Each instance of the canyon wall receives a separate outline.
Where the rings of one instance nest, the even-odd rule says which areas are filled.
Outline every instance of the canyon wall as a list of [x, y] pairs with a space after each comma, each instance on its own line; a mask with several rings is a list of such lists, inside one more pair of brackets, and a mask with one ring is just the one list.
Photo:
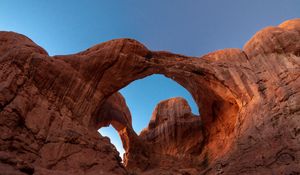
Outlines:
[[[300, 174], [300, 168], [300, 18], [284, 22], [276, 27], [268, 27], [255, 34], [245, 45], [243, 49], [227, 49], [216, 51], [200, 57], [190, 57], [163, 51], [151, 51], [137, 41], [130, 39], [118, 39], [99, 44], [77, 54], [60, 56], [49, 56], [45, 50], [23, 35], [12, 32], [0, 32], [0, 173], [5, 174], [63, 174], [179, 174]], [[123, 97], [117, 91], [135, 80], [154, 74], [162, 74], [178, 83], [188, 90], [195, 100], [201, 112], [201, 116], [193, 116], [185, 100], [180, 98], [168, 99], [158, 104], [148, 125], [139, 136], [132, 128], [130, 112]], [[110, 124], [118, 131], [126, 151], [123, 165], [116, 149], [107, 138], [101, 136], [96, 130]]]

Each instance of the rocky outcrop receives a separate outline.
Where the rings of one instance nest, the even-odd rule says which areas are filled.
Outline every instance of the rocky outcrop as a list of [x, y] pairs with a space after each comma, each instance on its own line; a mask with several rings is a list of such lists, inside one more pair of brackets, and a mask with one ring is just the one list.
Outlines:
[[177, 97], [160, 102], [156, 107], [154, 111], [148, 127], [144, 129], [141, 133], [139, 137], [151, 145], [152, 152], [162, 155], [167, 155], [176, 157], [181, 158], [186, 157], [190, 158], [190, 157], [198, 155], [201, 151], [203, 140], [201, 120], [199, 116], [193, 115], [189, 106], [186, 100], [182, 98]]
[[[63, 56], [49, 56], [45, 50], [38, 46], [25, 36], [11, 32], [0, 32], [0, 173], [5, 174], [127, 174], [132, 171], [141, 174], [300, 174], [300, 136], [300, 94], [300, 19], [285, 21], [277, 27], [269, 27], [259, 32], [245, 44], [244, 49], [227, 49], [214, 52], [200, 57], [191, 57], [165, 52], [150, 51], [140, 43], [131, 39], [122, 39], [112, 40], [92, 47], [85, 51], [76, 54]], [[157, 107], [147, 129], [139, 136], [132, 130], [130, 113], [123, 98], [116, 92], [133, 81], [154, 74], [162, 74], [172, 79], [187, 89], [193, 96], [201, 112], [201, 117], [196, 117], [191, 114], [189, 108], [182, 99], [173, 99], [162, 102]], [[97, 133], [97, 128], [112, 124], [120, 134], [126, 151], [125, 158], [126, 170], [123, 166], [117, 152], [107, 139]], [[194, 132], [188, 134], [189, 129]]]
[[[60, 60], [49, 57], [45, 51], [34, 43], [29, 39], [22, 35], [10, 32], [0, 32], [0, 49], [1, 53], [0, 62], [0, 127], [1, 134], [0, 139], [0, 160], [1, 164], [0, 169], [1, 174], [94, 174], [126, 174], [126, 171], [120, 162], [121, 160], [118, 153], [108, 140], [100, 136], [98, 132], [87, 128], [88, 125], [83, 125], [85, 119], [79, 120], [78, 116], [84, 117], [84, 108], [79, 101], [76, 102], [72, 101], [76, 98], [86, 101], [91, 100], [86, 96], [90, 85], [84, 84], [73, 70], [67, 64]], [[77, 109], [69, 107], [75, 104], [79, 106]]]
[[177, 98], [173, 98], [160, 102], [156, 107], [153, 113], [149, 124], [148, 129], [152, 129], [157, 127], [165, 123], [166, 122], [175, 122], [178, 120], [183, 120], [183, 121], [192, 115], [191, 109], [186, 100], [182, 98], [178, 97]]
[[[192, 170], [184, 170], [185, 169], [191, 169], [197, 173], [197, 161], [199, 165], [198, 158], [203, 148], [204, 138], [202, 131], [201, 117], [192, 114], [190, 107], [185, 99], [178, 97], [162, 101], [157, 105], [147, 128], [146, 128], [140, 133], [139, 137], [147, 147], [149, 153], [148, 157], [149, 167], [148, 169], [161, 169], [158, 171], [162, 171], [161, 167], [168, 170], [168, 173], [180, 172], [179, 174], [189, 173]], [[177, 170], [173, 170], [175, 165]], [[177, 169], [179, 169], [183, 170], [182, 172]]]

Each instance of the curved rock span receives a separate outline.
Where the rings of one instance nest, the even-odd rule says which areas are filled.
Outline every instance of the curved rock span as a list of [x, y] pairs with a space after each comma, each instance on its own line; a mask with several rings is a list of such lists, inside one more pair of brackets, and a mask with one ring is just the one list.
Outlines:
[[[77, 54], [61, 56], [49, 56], [45, 50], [23, 35], [11, 32], [0, 32], [0, 173], [5, 174], [53, 174], [57, 175], [76, 174], [207, 174], [300, 174], [300, 168], [300, 18], [284, 22], [277, 27], [268, 27], [258, 32], [245, 45], [243, 49], [229, 49], [221, 50], [199, 57], [189, 57], [162, 51], [151, 51], [137, 41], [130, 39], [121, 39], [113, 40], [97, 45]], [[201, 116], [193, 115], [186, 101], [181, 98], [168, 99], [159, 103], [155, 109], [149, 125], [138, 136], [133, 129], [129, 110], [124, 99], [118, 91], [133, 81], [154, 74], [162, 74], [180, 84], [191, 93], [201, 112]], [[107, 138], [100, 135], [96, 130], [110, 124], [117, 130], [122, 140], [125, 152], [123, 164], [116, 150]]]

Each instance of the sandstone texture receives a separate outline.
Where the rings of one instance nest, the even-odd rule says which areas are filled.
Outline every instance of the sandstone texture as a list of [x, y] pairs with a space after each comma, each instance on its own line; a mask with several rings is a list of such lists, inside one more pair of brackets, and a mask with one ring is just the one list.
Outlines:
[[[84, 175], [159, 174], [163, 175], [176, 174], [180, 175], [219, 174], [276, 174], [293, 175], [300, 174], [300, 18], [284, 22], [276, 27], [268, 27], [255, 34], [242, 49], [227, 49], [216, 51], [200, 57], [190, 57], [163, 51], [151, 51], [137, 41], [130, 39], [117, 39], [96, 45], [84, 51], [71, 55], [49, 56], [46, 51], [25, 36], [12, 32], [0, 32], [0, 174], [7, 175], [11, 174], [20, 175], [32, 174], [39, 175]], [[123, 97], [118, 91], [133, 81], [154, 74], [161, 74], [174, 80], [188, 90], [195, 100], [201, 112], [200, 116], [193, 115], [186, 101], [178, 97], [162, 101], [156, 106], [148, 126], [139, 135], [133, 130], [130, 112]], [[117, 151], [107, 138], [100, 135], [96, 130], [110, 124], [117, 130], [122, 140], [125, 151], [123, 164]]]
[[160, 102], [155, 109], [152, 117], [148, 127], [144, 129], [141, 133], [139, 137], [146, 142], [152, 145], [150, 149], [154, 149], [156, 153], [178, 157], [180, 158], [193, 156], [196, 153], [193, 151], [201, 151], [196, 149], [201, 147], [203, 140], [201, 118], [193, 115], [189, 106], [186, 100], [182, 98], [173, 98]]

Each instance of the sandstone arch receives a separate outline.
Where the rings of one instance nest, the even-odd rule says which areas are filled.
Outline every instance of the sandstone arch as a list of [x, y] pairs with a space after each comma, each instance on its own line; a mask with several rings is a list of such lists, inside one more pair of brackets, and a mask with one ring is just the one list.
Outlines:
[[[236, 124], [237, 112], [242, 100], [238, 95], [239, 89], [230, 88], [224, 83], [224, 79], [231, 77], [230, 72], [224, 75], [223, 72], [215, 72], [216, 69], [220, 71], [220, 65], [215, 64], [211, 64], [209, 59], [210, 55], [204, 57], [206, 59], [191, 58], [180, 55], [173, 54], [165, 52], [153, 52], [148, 50], [141, 44], [136, 41], [129, 39], [122, 39], [120, 40], [115, 40], [95, 46], [88, 50], [75, 55], [68, 56], [56, 57], [65, 61], [80, 73], [91, 79], [87, 80], [98, 86], [94, 89], [100, 89], [101, 95], [98, 104], [92, 113], [91, 117], [96, 117], [101, 115], [103, 101], [109, 96], [128, 84], [133, 81], [153, 74], [162, 74], [176, 81], [188, 90], [194, 98], [201, 112], [201, 117], [206, 128], [205, 132], [207, 139], [213, 138], [207, 135], [213, 135], [214, 146], [221, 143], [225, 146], [217, 150], [220, 156], [222, 151], [226, 151], [227, 144], [230, 145], [226, 140], [233, 140], [229, 138], [234, 129], [234, 125]], [[230, 50], [228, 56], [234, 54], [240, 59], [246, 59], [242, 51], [236, 50]], [[80, 70], [76, 67], [80, 64]], [[102, 66], [105, 66], [105, 72], [102, 67]], [[217, 156], [213, 154], [211, 157]], [[224, 73], [227, 73], [225, 68]]]
[[[98, 129], [111, 124], [117, 131], [122, 141], [125, 152], [123, 162], [125, 166], [129, 169], [137, 168], [144, 169], [150, 166], [154, 166], [153, 160], [156, 157], [160, 157], [167, 155], [174, 157], [190, 157], [197, 152], [197, 157], [201, 151], [203, 143], [202, 123], [199, 117], [193, 114], [189, 105], [185, 99], [178, 97], [164, 100], [157, 105], [148, 126], [144, 129], [140, 135], [137, 135], [132, 126], [131, 115], [129, 110], [125, 102], [125, 100], [119, 92], [112, 95], [105, 101], [97, 115], [92, 118], [90, 124], [91, 129]], [[156, 166], [160, 165], [158, 161], [155, 161]]]
[[[187, 57], [180, 55], [163, 52], [154, 52], [150, 51], [138, 42], [130, 39], [121, 39], [119, 40], [114, 40], [95, 46], [88, 50], [75, 55], [68, 56], [56, 57], [63, 60], [76, 69], [79, 63], [81, 68], [77, 71], [86, 76], [90, 82], [97, 85], [96, 89], [100, 89], [101, 95], [97, 106], [94, 112], [97, 116], [97, 110], [101, 110], [101, 104], [106, 98], [131, 82], [152, 74], [162, 74], [176, 81], [188, 90], [193, 96], [201, 111], [204, 124], [208, 129], [213, 128], [209, 126], [215, 119], [230, 118], [234, 120], [226, 125], [233, 125], [227, 127], [226, 133], [230, 133], [233, 129], [235, 114], [241, 104], [241, 100], [247, 101], [245, 96], [243, 100], [238, 95], [240, 90], [233, 87], [229, 87], [224, 83], [224, 79], [234, 76], [224, 70], [224, 72], [215, 72], [220, 69], [220, 65], [214, 64], [208, 59], [202, 59]], [[228, 57], [232, 54], [238, 58], [236, 59], [246, 60], [242, 51], [236, 50], [230, 50]], [[204, 57], [209, 59], [209, 55]], [[87, 63], [94, 63], [92, 64], [84, 65]]]
[[[193, 165], [191, 170], [187, 170], [183, 167], [168, 167], [168, 171], [188, 171], [195, 174], [199, 173], [214, 174], [225, 172], [229, 174], [256, 173], [270, 173], [270, 169], [280, 173], [288, 173], [299, 172], [299, 119], [299, 57], [300, 49], [299, 18], [285, 22], [277, 27], [269, 27], [259, 32], [241, 49], [227, 49], [218, 51], [196, 58], [165, 52], [151, 51], [135, 40], [127, 39], [114, 40], [97, 45], [85, 51], [71, 55], [50, 57], [45, 50], [38, 46], [25, 36], [11, 32], [0, 32], [0, 39], [0, 128], [2, 133], [0, 141], [0, 155], [1, 161], [0, 168], [4, 167], [15, 174], [19, 173], [42, 172], [67, 172], [71, 174], [96, 174], [100, 171], [110, 174], [126, 174], [126, 170], [122, 166], [115, 150], [90, 127], [93, 120], [99, 116], [107, 99], [123, 87], [135, 80], [155, 73], [162, 74], [176, 81], [188, 90], [193, 96], [201, 111], [205, 136], [205, 145], [197, 157], [204, 162], [200, 165]], [[164, 171], [153, 167], [148, 167], [147, 171]]]

